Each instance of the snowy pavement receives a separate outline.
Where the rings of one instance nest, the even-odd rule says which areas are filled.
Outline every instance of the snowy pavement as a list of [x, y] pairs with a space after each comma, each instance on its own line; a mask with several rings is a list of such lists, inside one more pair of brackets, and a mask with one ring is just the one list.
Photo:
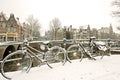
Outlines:
[[[98, 60], [95, 60], [97, 61], [89, 60], [86, 58], [81, 61], [83, 62], [79, 62], [79, 60], [72, 60], [72, 63], [67, 62], [64, 66], [60, 65], [58, 67], [58, 64], [53, 64], [56, 66], [52, 69], [51, 69], [46, 65], [39, 67], [35, 67], [31, 69], [29, 73], [21, 73], [18, 75], [14, 76], [12, 80], [120, 80], [120, 55], [114, 55], [110, 56], [106, 56], [101, 60], [98, 56], [96, 59]], [[0, 75], [0, 80], [7, 80], [1, 76], [1, 73]], [[61, 64], [60, 62], [59, 64]]]

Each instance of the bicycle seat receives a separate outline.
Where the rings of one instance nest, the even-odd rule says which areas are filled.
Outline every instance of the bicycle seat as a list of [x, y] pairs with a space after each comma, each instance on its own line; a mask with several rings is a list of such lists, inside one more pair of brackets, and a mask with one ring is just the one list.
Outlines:
[[105, 46], [106, 45], [105, 42], [100, 41], [95, 43], [98, 45]]
[[90, 37], [90, 39], [97, 39], [95, 38], [97, 37], [94, 36]]
[[51, 42], [49, 41], [43, 41], [42, 44], [47, 45]]

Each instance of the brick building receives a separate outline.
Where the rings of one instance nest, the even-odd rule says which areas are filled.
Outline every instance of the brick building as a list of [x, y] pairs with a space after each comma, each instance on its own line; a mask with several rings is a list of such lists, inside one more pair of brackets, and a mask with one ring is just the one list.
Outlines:
[[18, 21], [15, 19], [14, 14], [10, 14], [10, 16], [7, 20], [5, 16], [1, 11], [0, 16], [0, 41], [16, 41], [20, 40], [21, 36], [20, 38], [21, 34], [21, 28], [19, 24], [18, 26]]

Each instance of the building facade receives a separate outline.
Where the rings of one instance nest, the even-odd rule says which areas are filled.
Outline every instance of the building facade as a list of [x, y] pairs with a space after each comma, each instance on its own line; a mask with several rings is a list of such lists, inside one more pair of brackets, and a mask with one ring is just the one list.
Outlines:
[[20, 38], [21, 34], [21, 28], [19, 24], [18, 26], [18, 21], [15, 19], [14, 14], [10, 14], [10, 16], [7, 20], [5, 16], [1, 11], [0, 16], [0, 40], [1, 42], [6, 41], [16, 41], [20, 40], [21, 36]]

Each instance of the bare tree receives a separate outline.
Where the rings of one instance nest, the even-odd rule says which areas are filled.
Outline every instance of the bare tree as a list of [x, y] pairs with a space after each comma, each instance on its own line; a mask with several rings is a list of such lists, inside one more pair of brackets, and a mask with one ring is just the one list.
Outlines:
[[[117, 18], [119, 23], [120, 21], [120, 0], [115, 0], [112, 2], [112, 7], [113, 5], [114, 9], [112, 12], [112, 16]], [[116, 28], [118, 29], [119, 30], [120, 30], [120, 26]]]
[[114, 17], [120, 17], [120, 0], [115, 0], [112, 2], [112, 6], [115, 7], [115, 10], [112, 11]]
[[50, 25], [49, 23], [51, 34], [53, 35], [53, 39], [57, 40], [56, 39], [57, 33], [58, 31], [61, 27], [61, 23], [59, 19], [58, 18], [54, 18], [51, 22], [50, 20]]
[[36, 20], [33, 16], [34, 15], [30, 15], [29, 17], [28, 15], [27, 22], [29, 27], [31, 31], [31, 36], [34, 37], [40, 37], [40, 30], [41, 26], [37, 18]]

